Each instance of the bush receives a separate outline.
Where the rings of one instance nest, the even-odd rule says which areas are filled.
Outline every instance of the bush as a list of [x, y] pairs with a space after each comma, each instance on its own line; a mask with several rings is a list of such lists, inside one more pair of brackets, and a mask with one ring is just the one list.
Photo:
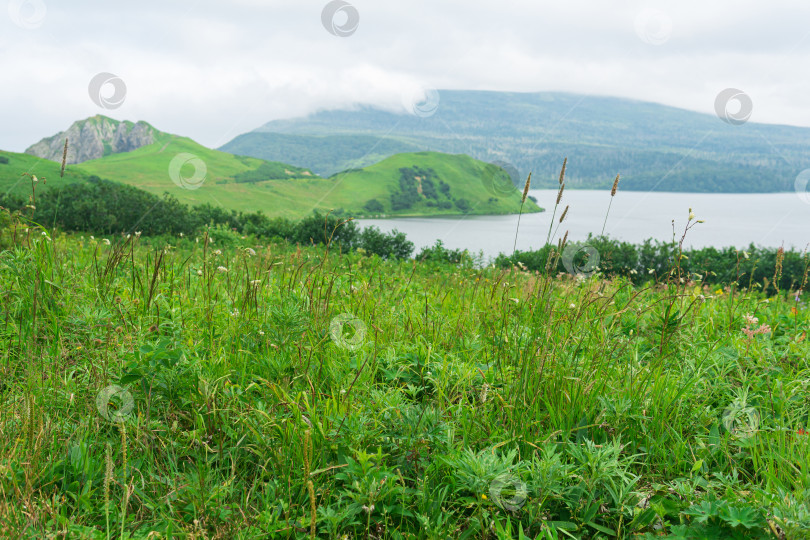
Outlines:
[[472, 262], [472, 257], [467, 250], [451, 249], [447, 249], [440, 238], [433, 246], [424, 247], [416, 257], [418, 261], [443, 262], [454, 264], [466, 264]]
[[356, 243], [356, 247], [361, 248], [370, 254], [375, 254], [384, 259], [404, 259], [410, 256], [414, 248], [413, 243], [407, 240], [406, 235], [396, 230], [389, 233], [382, 233], [378, 227], [371, 226], [363, 229], [360, 233]]
[[9, 158], [5, 156], [0, 156], [0, 164], [8, 164], [9, 162]]
[[462, 198], [460, 199], [455, 200], [455, 204], [458, 209], [465, 213], [469, 211], [470, 207], [469, 203], [466, 199]]
[[368, 211], [374, 213], [380, 213], [384, 211], [384, 206], [376, 199], [371, 199], [365, 203], [364, 208]]
[[[758, 247], [752, 244], [743, 251], [730, 247], [719, 249], [712, 247], [684, 250], [680, 265], [682, 277], [710, 284], [724, 284], [736, 282], [745, 287], [755, 284], [772, 283], [776, 270], [777, 249]], [[602, 236], [591, 237], [584, 242], [569, 242], [568, 248], [576, 252], [587, 246], [594, 248], [599, 256], [598, 271], [608, 277], [624, 277], [636, 284], [642, 284], [651, 280], [666, 279], [676, 264], [678, 252], [677, 244], [648, 240], [638, 246]], [[806, 284], [809, 260], [805, 254], [788, 250], [782, 256], [782, 270], [777, 283], [780, 289], [798, 288]], [[495, 261], [496, 266], [507, 267], [520, 264], [528, 270], [544, 273], [551, 248], [547, 245], [539, 250], [526, 252], [518, 251], [511, 256], [500, 254]], [[561, 257], [552, 273], [568, 272]]]

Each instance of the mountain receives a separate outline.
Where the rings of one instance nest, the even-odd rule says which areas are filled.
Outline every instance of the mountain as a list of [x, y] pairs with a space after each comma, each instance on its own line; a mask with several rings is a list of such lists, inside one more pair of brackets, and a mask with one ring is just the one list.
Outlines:
[[[134, 186], [159, 196], [168, 193], [184, 203], [194, 205], [206, 203], [240, 211], [263, 211], [266, 215], [300, 218], [317, 209], [351, 216], [374, 215], [499, 214], [519, 212], [521, 195], [515, 186], [522, 181], [504, 169], [475, 160], [467, 156], [426, 153], [399, 154], [364, 169], [352, 169], [328, 178], [320, 177], [309, 170], [284, 163], [237, 155], [207, 148], [188, 138], [162, 132], [150, 126], [154, 141], [131, 151], [114, 153], [67, 166], [64, 178], [60, 178], [60, 163], [56, 160], [0, 151], [0, 199], [5, 195], [28, 198], [31, 194], [31, 180], [22, 173], [36, 174], [41, 180], [36, 185], [37, 193], [72, 182], [83, 181], [97, 177]], [[540, 209], [531, 201], [526, 201], [523, 211], [534, 212]], [[83, 155], [83, 148], [75, 148], [77, 155]], [[70, 141], [82, 141], [79, 136]]]
[[66, 137], [69, 141], [67, 159], [67, 164], [75, 164], [113, 154], [132, 151], [155, 142], [161, 133], [146, 122], [119, 121], [100, 115], [74, 122], [68, 129], [53, 136], [45, 138], [26, 149], [25, 153], [46, 159], [61, 162]]
[[398, 113], [366, 107], [344, 110], [322, 111], [305, 118], [271, 121], [257, 130], [238, 137], [220, 148], [229, 152], [291, 162], [324, 175], [402, 151], [425, 150], [466, 154], [487, 162], [504, 162], [514, 165], [522, 177], [533, 171], [533, 187], [554, 187], [563, 158], [568, 156], [567, 186], [573, 188], [609, 188], [617, 172], [622, 174], [621, 190], [641, 190], [716, 192], [767, 192], [792, 190], [797, 174], [810, 166], [810, 128], [750, 123], [729, 125], [717, 117], [657, 104], [626, 99], [559, 93], [525, 93], [441, 90], [435, 114], [428, 116], [420, 108], [417, 114]]

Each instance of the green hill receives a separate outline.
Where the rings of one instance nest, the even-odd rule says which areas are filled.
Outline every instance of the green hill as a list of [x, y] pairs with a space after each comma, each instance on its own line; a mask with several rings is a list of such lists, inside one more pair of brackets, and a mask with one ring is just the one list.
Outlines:
[[303, 165], [322, 175], [330, 175], [369, 154], [395, 154], [404, 148], [466, 154], [487, 162], [501, 161], [513, 164], [523, 176], [533, 171], [533, 187], [555, 187], [562, 157], [568, 156], [567, 184], [569, 188], [609, 188], [617, 172], [622, 174], [622, 190], [694, 191], [699, 192], [758, 192], [793, 191], [796, 175], [810, 166], [810, 128], [760, 124], [728, 125], [716, 116], [628, 99], [558, 93], [527, 93], [441, 90], [437, 113], [426, 118], [365, 107], [348, 110], [321, 111], [308, 117], [273, 121], [224, 145], [222, 150]]
[[67, 183], [85, 180], [91, 175], [84, 170], [71, 166], [66, 167], [64, 178], [60, 178], [61, 164], [52, 161], [27, 154], [7, 152], [0, 150], [0, 196], [9, 195], [27, 198], [32, 194], [32, 178], [23, 175], [26, 173], [37, 176], [40, 181], [35, 185], [37, 193], [47, 190], [52, 186], [58, 186]]
[[[59, 177], [60, 163], [30, 155], [1, 152], [0, 177], [0, 193], [27, 197], [31, 192], [31, 180], [22, 174], [28, 172], [48, 180], [37, 184], [38, 192], [70, 182], [84, 181], [93, 176], [133, 186], [159, 196], [169, 193], [186, 205], [208, 204], [248, 212], [263, 211], [266, 215], [297, 219], [316, 209], [354, 216], [375, 215], [401, 215], [502, 214], [519, 212], [519, 194], [514, 185], [519, 179], [511, 179], [506, 171], [462, 155], [431, 153], [400, 154], [363, 169], [353, 169], [324, 179], [303, 168], [209, 149], [187, 138], [156, 131], [155, 142], [129, 152], [118, 153], [68, 166], [64, 178]], [[524, 208], [526, 212], [540, 211], [534, 203], [527, 201]]]

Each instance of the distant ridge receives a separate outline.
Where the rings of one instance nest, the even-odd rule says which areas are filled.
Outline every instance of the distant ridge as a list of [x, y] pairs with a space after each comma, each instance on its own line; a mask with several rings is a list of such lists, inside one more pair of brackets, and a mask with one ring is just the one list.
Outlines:
[[759, 192], [792, 191], [797, 174], [810, 166], [810, 128], [748, 123], [732, 126], [715, 116], [637, 100], [551, 92], [527, 93], [454, 90], [438, 90], [438, 106], [434, 115], [397, 113], [364, 106], [349, 110], [322, 111], [308, 117], [272, 121], [223, 145], [220, 150], [307, 166], [324, 177], [347, 168], [364, 166], [398, 152], [429, 151], [466, 154], [487, 162], [504, 162], [514, 165], [522, 177], [533, 171], [533, 187], [553, 187], [563, 158], [568, 157], [568, 188], [610, 188], [617, 172], [622, 174], [621, 190], [717, 192]]

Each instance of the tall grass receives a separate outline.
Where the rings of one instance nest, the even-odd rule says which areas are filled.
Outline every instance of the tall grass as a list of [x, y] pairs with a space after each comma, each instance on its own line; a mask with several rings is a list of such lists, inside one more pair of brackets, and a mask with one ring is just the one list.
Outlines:
[[[31, 222], [7, 222], [0, 267], [0, 537], [153, 538], [599, 538], [670, 534], [708, 538], [798, 536], [810, 527], [808, 459], [810, 451], [808, 312], [802, 291], [734, 286], [709, 293], [681, 279], [675, 265], [663, 279], [634, 285], [629, 279], [586, 278], [520, 269], [368, 257], [333, 246], [334, 230], [325, 230], [326, 245], [306, 246], [267, 242], [218, 230], [196, 237], [175, 237], [168, 243], [134, 235], [99, 239], [44, 230]], [[557, 268], [568, 235], [549, 248], [546, 267]], [[96, 403], [101, 390], [117, 385], [108, 402]], [[752, 334], [751, 316], [771, 331]], [[343, 313], [351, 324], [331, 324]]]

